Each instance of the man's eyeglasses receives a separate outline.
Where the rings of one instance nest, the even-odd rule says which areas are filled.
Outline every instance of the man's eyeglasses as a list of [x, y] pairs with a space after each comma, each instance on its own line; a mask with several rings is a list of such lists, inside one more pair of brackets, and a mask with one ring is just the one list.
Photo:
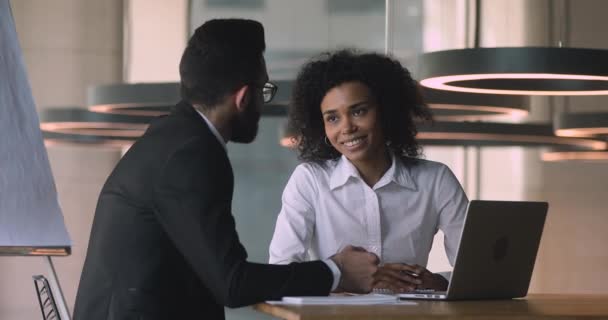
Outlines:
[[264, 103], [268, 103], [272, 100], [276, 93], [278, 89], [278, 87], [274, 84], [270, 82], [268, 82], [263, 85], [262, 90], [263, 95]]

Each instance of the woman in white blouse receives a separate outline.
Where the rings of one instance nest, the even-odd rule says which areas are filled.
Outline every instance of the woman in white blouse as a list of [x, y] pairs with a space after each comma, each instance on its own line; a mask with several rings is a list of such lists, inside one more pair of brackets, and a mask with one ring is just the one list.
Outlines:
[[425, 269], [435, 232], [442, 230], [445, 235], [445, 247], [449, 261], [453, 265], [468, 201], [458, 181], [448, 167], [441, 163], [420, 159], [421, 149], [414, 137], [417, 133], [414, 118], [431, 120], [431, 112], [422, 100], [415, 82], [408, 71], [399, 62], [383, 55], [343, 50], [326, 55], [305, 65], [299, 74], [295, 84], [289, 122], [298, 133], [297, 146], [302, 163], [295, 169], [283, 193], [282, 203], [270, 249], [270, 263], [280, 264], [315, 259], [327, 259], [349, 244], [360, 247], [377, 255], [382, 263], [374, 277], [374, 288], [394, 290], [400, 292], [423, 288], [446, 290], [448, 280]]

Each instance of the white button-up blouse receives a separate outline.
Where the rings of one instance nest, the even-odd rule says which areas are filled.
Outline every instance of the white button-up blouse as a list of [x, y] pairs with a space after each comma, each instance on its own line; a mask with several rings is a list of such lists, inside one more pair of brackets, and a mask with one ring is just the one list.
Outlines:
[[419, 159], [413, 164], [406, 164], [393, 156], [392, 165], [373, 187], [369, 187], [363, 180], [355, 167], [345, 156], [338, 159], [326, 161], [323, 165], [311, 163], [300, 164], [294, 171], [283, 192], [281, 209], [270, 246], [270, 263], [279, 264], [329, 258], [347, 245], [360, 246], [377, 255], [383, 264], [397, 262], [426, 266], [433, 239], [439, 229], [445, 234], [444, 244], [449, 261], [453, 266], [463, 224], [468, 200], [456, 177], [446, 165], [437, 162]]

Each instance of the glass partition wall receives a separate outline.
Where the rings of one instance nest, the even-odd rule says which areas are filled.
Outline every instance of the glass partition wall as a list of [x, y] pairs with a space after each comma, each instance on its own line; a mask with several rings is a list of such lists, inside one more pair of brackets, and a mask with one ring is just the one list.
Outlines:
[[[237, 17], [254, 19], [261, 22], [265, 28], [267, 49], [266, 56], [270, 78], [274, 80], [293, 80], [298, 69], [304, 62], [320, 53], [345, 47], [384, 52], [385, 26], [385, 0], [309, 0], [305, 1], [291, 0], [231, 0], [227, 1], [213, 0], [191, 0], [190, 5], [190, 32], [207, 20], [219, 17]], [[409, 68], [415, 64], [415, 58], [422, 50], [422, 0], [395, 0], [393, 6], [394, 54]]]

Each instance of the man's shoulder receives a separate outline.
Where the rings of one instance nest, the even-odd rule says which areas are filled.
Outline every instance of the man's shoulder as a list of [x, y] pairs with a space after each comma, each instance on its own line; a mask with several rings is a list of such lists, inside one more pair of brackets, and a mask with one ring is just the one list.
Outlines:
[[152, 121], [142, 138], [149, 136], [156, 137], [162, 137], [166, 139], [182, 140], [187, 139], [191, 136], [208, 136], [211, 132], [204, 120], [201, 118], [199, 119], [177, 113], [171, 113], [171, 114], [157, 118]]
[[210, 160], [217, 159], [223, 159], [225, 151], [211, 132], [206, 132], [206, 124], [203, 120], [193, 123], [173, 114], [156, 119], [150, 126], [143, 136], [138, 139], [121, 159], [116, 170], [127, 169], [126, 175], [135, 172], [146, 171], [153, 175], [163, 169], [170, 160], [175, 159], [185, 164], [196, 161], [192, 158]]
[[178, 114], [169, 114], [169, 115], [157, 118], [150, 125], [144, 134], [138, 140], [135, 145], [144, 145], [148, 148], [156, 148], [171, 153], [181, 148], [193, 148], [202, 147], [213, 150], [215, 148], [208, 148], [204, 145], [212, 145], [218, 142], [203, 119], [195, 119]]

